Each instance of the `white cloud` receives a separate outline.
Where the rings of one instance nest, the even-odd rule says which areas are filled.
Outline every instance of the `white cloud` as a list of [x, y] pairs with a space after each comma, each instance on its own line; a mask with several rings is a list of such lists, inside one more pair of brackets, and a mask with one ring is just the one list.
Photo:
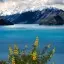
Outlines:
[[50, 6], [62, 9], [64, 10], [64, 0], [8, 0], [8, 1], [4, 3], [2, 2], [0, 2], [0, 11], [4, 11], [5, 16], [6, 14], [10, 14], [19, 12], [29, 10], [27, 9], [32, 9], [32, 10], [40, 8], [40, 9], [46, 7], [50, 7]]
[[64, 1], [63, 3], [64, 0], [48, 0], [49, 1], [45, 4], [64, 4]]

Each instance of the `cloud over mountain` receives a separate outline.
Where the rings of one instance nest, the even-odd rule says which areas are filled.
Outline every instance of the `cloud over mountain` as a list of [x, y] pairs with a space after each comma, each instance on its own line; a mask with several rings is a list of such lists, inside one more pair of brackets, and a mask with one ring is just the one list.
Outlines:
[[[39, 9], [39, 8], [42, 9], [40, 8], [50, 7], [54, 7], [59, 8], [64, 10], [64, 0], [0, 0], [0, 11], [3, 11], [4, 13], [4, 15], [9, 14], [9, 15], [13, 13], [13, 14], [19, 12], [30, 10]], [[14, 11], [15, 11], [15, 12], [14, 13]]]
[[45, 4], [64, 4], [64, 0], [47, 0], [47, 3]]

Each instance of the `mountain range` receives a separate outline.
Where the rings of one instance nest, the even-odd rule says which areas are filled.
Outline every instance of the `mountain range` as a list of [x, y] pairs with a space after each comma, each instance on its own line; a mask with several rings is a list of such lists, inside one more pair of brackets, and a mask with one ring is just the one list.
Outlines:
[[[8, 24], [5, 24], [8, 22], [10, 26], [11, 25], [16, 24], [33, 24], [46, 25], [63, 25], [64, 23], [64, 11], [60, 9], [54, 8], [50, 7], [52, 8], [46, 8], [42, 10], [30, 11], [24, 12], [20, 14], [19, 13], [11, 15], [1, 16], [0, 17], [0, 24], [1, 26], [2, 19], [3, 19], [5, 23], [4, 22], [4, 25], [9, 25]], [[2, 25], [3, 25], [3, 24], [2, 24]]]

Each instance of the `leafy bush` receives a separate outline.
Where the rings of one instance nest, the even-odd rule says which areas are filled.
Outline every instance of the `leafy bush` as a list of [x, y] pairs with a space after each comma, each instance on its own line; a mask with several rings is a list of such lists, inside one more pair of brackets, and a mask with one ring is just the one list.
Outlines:
[[[46, 45], [42, 51], [39, 50], [38, 52], [39, 40], [39, 38], [37, 36], [36, 39], [32, 47], [32, 48], [29, 53], [26, 52], [27, 48], [27, 44], [24, 49], [25, 50], [20, 50], [16, 44], [14, 46], [14, 48], [13, 48], [9, 46], [9, 50], [8, 61], [6, 64], [47, 64], [48, 62], [48, 60], [49, 62], [55, 52], [55, 48], [51, 49], [51, 44], [48, 44], [47, 47]], [[5, 64], [4, 62], [3, 64]]]

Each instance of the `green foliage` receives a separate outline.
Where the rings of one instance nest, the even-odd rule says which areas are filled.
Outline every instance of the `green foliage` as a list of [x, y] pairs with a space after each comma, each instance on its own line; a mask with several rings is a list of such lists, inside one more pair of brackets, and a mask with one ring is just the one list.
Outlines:
[[[38, 52], [39, 39], [37, 36], [36, 39], [32, 47], [32, 48], [28, 54], [27, 49], [28, 46], [26, 44], [24, 49], [20, 51], [20, 50], [17, 45], [14, 45], [14, 48], [10, 47], [9, 48], [9, 52], [8, 63], [6, 64], [46, 64], [48, 63], [48, 60], [49, 62], [55, 52], [55, 48], [52, 49], [51, 46], [51, 44], [49, 44], [43, 48], [44, 49], [40, 51], [40, 49]], [[7, 63], [3, 62], [3, 64], [5, 64]]]
[[7, 64], [6, 61], [0, 61], [0, 64]]

